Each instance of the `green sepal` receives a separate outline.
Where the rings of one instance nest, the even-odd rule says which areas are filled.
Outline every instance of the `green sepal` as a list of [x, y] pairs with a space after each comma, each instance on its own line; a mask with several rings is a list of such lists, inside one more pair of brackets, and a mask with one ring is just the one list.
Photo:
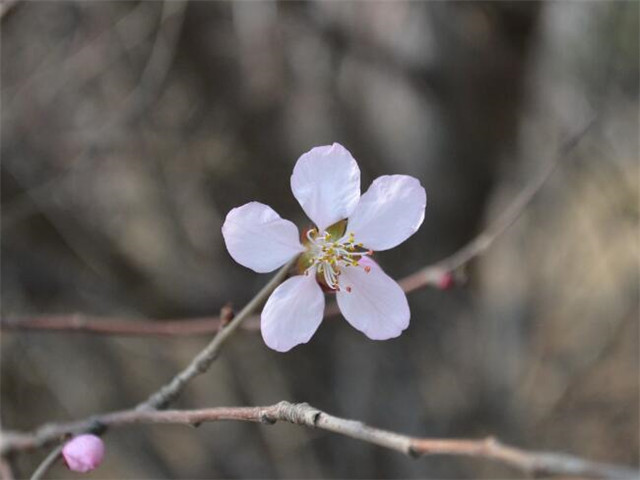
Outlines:
[[337, 241], [343, 237], [346, 231], [347, 225], [347, 219], [343, 219], [328, 227], [326, 231], [330, 236], [333, 241]]

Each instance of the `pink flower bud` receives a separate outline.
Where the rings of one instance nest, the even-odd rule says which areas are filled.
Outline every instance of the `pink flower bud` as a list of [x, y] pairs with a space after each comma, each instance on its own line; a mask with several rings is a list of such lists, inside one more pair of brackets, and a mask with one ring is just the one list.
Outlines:
[[438, 288], [442, 290], [447, 290], [453, 287], [455, 282], [454, 278], [451, 272], [446, 272], [442, 274], [438, 280]]
[[104, 457], [105, 449], [102, 439], [97, 436], [90, 434], [84, 434], [75, 437], [68, 441], [64, 446], [62, 452], [65, 462], [70, 470], [83, 473], [90, 471], [98, 467], [101, 463]]

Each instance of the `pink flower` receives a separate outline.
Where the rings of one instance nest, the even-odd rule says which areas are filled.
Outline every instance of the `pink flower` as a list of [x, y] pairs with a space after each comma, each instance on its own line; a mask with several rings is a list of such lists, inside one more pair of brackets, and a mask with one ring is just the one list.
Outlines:
[[103, 459], [105, 451], [104, 443], [100, 437], [90, 434], [85, 434], [74, 437], [64, 445], [62, 452], [63, 457], [69, 469], [73, 471], [84, 473], [88, 472], [98, 467], [101, 463]]
[[290, 278], [277, 287], [266, 303], [261, 316], [261, 330], [264, 341], [272, 349], [283, 352], [310, 340], [322, 321], [325, 303], [323, 289], [335, 292], [338, 305], [345, 319], [355, 328], [374, 340], [383, 340], [397, 337], [409, 325], [410, 313], [406, 296], [398, 284], [386, 274], [369, 256], [374, 250], [381, 251], [395, 247], [415, 233], [423, 222], [426, 203], [426, 192], [417, 179], [404, 175], [381, 176], [374, 181], [368, 190], [361, 197], [359, 167], [350, 153], [341, 145], [335, 143], [331, 146], [316, 147], [298, 158], [291, 177], [291, 187], [294, 195], [307, 215], [316, 225], [302, 236], [302, 242], [297, 228], [293, 223], [280, 217], [273, 209], [261, 203], [251, 202], [231, 210], [226, 217], [222, 231], [228, 251], [238, 263], [259, 273], [274, 271], [298, 255], [299, 275]]

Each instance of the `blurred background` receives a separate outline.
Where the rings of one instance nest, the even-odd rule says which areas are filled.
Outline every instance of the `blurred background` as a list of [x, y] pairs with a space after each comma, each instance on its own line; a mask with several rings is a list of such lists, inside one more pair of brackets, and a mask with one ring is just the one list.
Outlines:
[[[176, 405], [183, 408], [305, 401], [328, 412], [411, 435], [449, 437], [493, 436], [526, 448], [561, 451], [602, 461], [638, 465], [638, 126], [638, 2], [248, 2], [6, 2], [2, 14], [2, 167], [2, 318], [77, 312], [129, 319], [161, 319], [215, 315], [227, 301], [240, 308], [268, 280], [231, 261], [219, 231], [228, 209], [252, 200], [262, 201], [301, 226], [308, 222], [289, 190], [289, 177], [297, 157], [312, 147], [339, 141], [351, 151], [363, 171], [363, 191], [378, 174], [404, 173], [419, 178], [430, 197], [422, 230], [401, 246], [376, 258], [393, 277], [400, 278], [459, 249], [503, 210], [566, 140], [595, 114], [597, 123], [563, 163], [516, 224], [467, 270], [468, 284], [451, 290], [424, 289], [411, 294], [412, 324], [399, 339], [373, 343], [341, 319], [326, 320], [310, 343], [283, 355], [268, 349], [257, 332], [237, 333], [210, 371], [190, 384]], [[113, 430], [106, 436], [108, 460], [87, 478], [465, 478], [516, 477], [522, 474], [484, 461], [455, 458], [410, 458], [350, 439], [292, 426], [218, 423], [196, 429], [179, 426], [142, 426]], [[50, 420], [64, 421], [134, 405], [175, 375], [208, 341], [210, 336], [126, 338], [78, 333], [2, 332], [1, 421], [4, 429], [30, 429]], [[14, 458], [17, 476], [29, 476], [46, 451]], [[49, 476], [62, 477], [69, 473], [59, 465]]]

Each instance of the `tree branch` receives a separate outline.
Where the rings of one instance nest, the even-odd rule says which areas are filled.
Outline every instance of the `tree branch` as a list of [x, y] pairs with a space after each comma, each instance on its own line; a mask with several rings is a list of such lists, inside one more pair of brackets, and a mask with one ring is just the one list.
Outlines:
[[[553, 173], [561, 160], [570, 154], [596, 122], [596, 117], [592, 117], [586, 124], [562, 144], [554, 158], [548, 161], [537, 176], [531, 180], [503, 213], [481, 233], [459, 250], [450, 256], [399, 280], [399, 283], [405, 292], [409, 293], [429, 286], [440, 287], [443, 277], [460, 269], [490, 248], [495, 242], [520, 216]], [[219, 317], [207, 317], [191, 319], [159, 320], [124, 320], [120, 318], [97, 317], [79, 314], [69, 315], [37, 316], [17, 318], [0, 318], [0, 330], [16, 330], [63, 331], [110, 335], [137, 336], [174, 336], [199, 335], [218, 332], [221, 322]], [[253, 315], [243, 324], [243, 329], [255, 331], [259, 329], [259, 318]], [[330, 303], [325, 311], [325, 318], [336, 316], [340, 313], [335, 303]]]
[[[530, 452], [502, 444], [495, 439], [467, 440], [415, 438], [370, 427], [359, 422], [332, 416], [304, 404], [295, 405], [284, 402], [266, 407], [242, 408], [219, 408], [185, 411], [159, 411], [179, 395], [186, 384], [196, 376], [206, 371], [217, 356], [223, 343], [243, 324], [284, 278], [294, 261], [283, 267], [273, 278], [244, 308], [236, 317], [227, 324], [228, 316], [221, 321], [213, 318], [191, 320], [188, 327], [194, 333], [217, 332], [216, 336], [192, 361], [188, 366], [167, 384], [134, 409], [111, 413], [71, 423], [45, 426], [32, 433], [4, 432], [0, 444], [0, 452], [3, 456], [16, 451], [29, 450], [59, 442], [64, 436], [89, 431], [102, 431], [105, 427], [141, 423], [174, 423], [193, 424], [221, 420], [235, 420], [270, 423], [280, 420], [300, 425], [319, 428], [374, 444], [412, 456], [431, 455], [449, 455], [478, 457], [499, 462], [532, 474], [571, 475], [590, 477], [637, 478], [638, 472], [622, 467], [592, 462], [568, 455], [543, 452]], [[558, 155], [521, 193], [501, 217], [475, 239], [453, 255], [400, 281], [405, 291], [409, 292], [430, 285], [439, 285], [443, 275], [451, 273], [488, 249], [497, 238], [512, 225], [552, 173], [561, 157], [569, 153], [593, 124], [593, 120], [563, 146]], [[167, 335], [184, 334], [186, 321], [175, 321], [170, 324], [151, 322], [141, 322]], [[58, 317], [57, 329], [66, 329], [71, 318], [74, 329], [96, 328], [83, 317]], [[129, 333], [148, 334], [150, 330], [132, 328]], [[333, 304], [325, 312], [329, 316], [339, 313]], [[25, 326], [22, 322], [3, 322], [1, 326]], [[98, 333], [119, 333], [112, 327], [103, 329]], [[58, 458], [55, 449], [48, 458]]]
[[371, 427], [360, 422], [333, 416], [304, 403], [300, 404], [281, 402], [274, 405], [262, 407], [227, 407], [193, 410], [127, 410], [110, 413], [70, 423], [46, 425], [32, 433], [4, 432], [0, 447], [0, 454], [5, 455], [12, 452], [30, 450], [54, 444], [64, 437], [87, 431], [99, 425], [106, 427], [119, 427], [134, 424], [183, 424], [196, 426], [204, 422], [227, 420], [243, 421], [270, 424], [281, 421], [303, 426], [325, 430], [393, 450], [412, 457], [432, 455], [441, 455], [475, 457], [504, 464], [531, 475], [564, 475], [594, 478], [638, 478], [639, 472], [629, 468], [585, 460], [574, 456], [549, 452], [528, 451], [506, 445], [491, 437], [483, 439], [453, 439], [417, 438]]

